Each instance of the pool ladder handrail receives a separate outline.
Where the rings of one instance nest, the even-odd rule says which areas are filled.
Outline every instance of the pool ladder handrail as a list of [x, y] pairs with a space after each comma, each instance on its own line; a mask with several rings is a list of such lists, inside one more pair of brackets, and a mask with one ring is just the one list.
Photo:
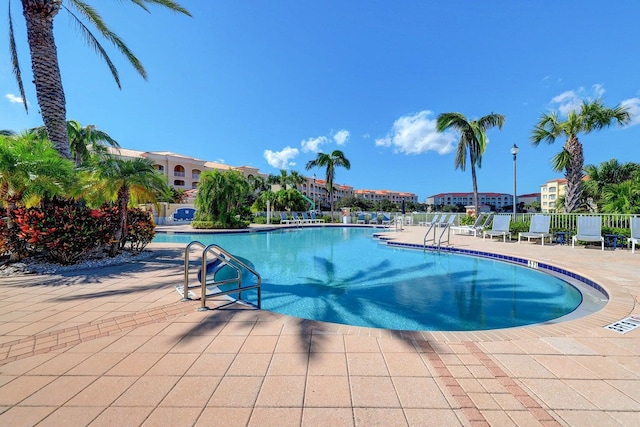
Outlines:
[[[423, 241], [423, 249], [426, 250], [428, 240], [429, 241], [433, 241], [436, 245], [436, 228], [442, 228], [437, 244], [437, 250], [439, 251], [442, 245], [444, 233], [447, 232], [446, 242], [447, 246], [450, 245], [450, 228], [454, 221], [457, 215], [450, 215], [448, 219], [449, 220], [436, 222], [432, 223], [425, 234]], [[429, 234], [433, 229], [433, 238], [428, 238]]]
[[[246, 290], [257, 289], [257, 308], [261, 309], [261, 277], [259, 273], [242, 261], [215, 243], [207, 246], [198, 241], [191, 241], [185, 249], [184, 258], [184, 284], [183, 289], [184, 293], [181, 301], [189, 301], [188, 289], [198, 287], [198, 285], [193, 286], [189, 286], [189, 264], [190, 250], [192, 246], [199, 246], [203, 248], [201, 266], [201, 307], [197, 310], [202, 311], [208, 310], [206, 303], [206, 297], [226, 295], [234, 293], [238, 293], [238, 300], [242, 300], [242, 292]], [[220, 266], [227, 265], [235, 270], [238, 275], [234, 278], [218, 281], [208, 282], [206, 278], [207, 274], [208, 254], [212, 254], [215, 258], [220, 261]], [[225, 291], [221, 291], [207, 294], [207, 285], [213, 284], [218, 285], [237, 282], [239, 287]], [[242, 287], [242, 268], [253, 274], [257, 280], [256, 284]]]

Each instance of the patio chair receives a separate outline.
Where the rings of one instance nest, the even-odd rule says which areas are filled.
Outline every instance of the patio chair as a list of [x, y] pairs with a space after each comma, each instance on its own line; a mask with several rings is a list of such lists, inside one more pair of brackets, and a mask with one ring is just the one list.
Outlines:
[[281, 218], [280, 223], [283, 224], [291, 224], [292, 222], [292, 220], [288, 219], [287, 215], [283, 212], [281, 212], [280, 215]]
[[377, 213], [372, 213], [371, 218], [369, 221], [369, 224], [378, 224], [378, 220]]
[[575, 243], [578, 241], [592, 242], [597, 241], [601, 242], [601, 247], [604, 252], [604, 238], [601, 231], [602, 225], [602, 221], [600, 217], [592, 216], [578, 216], [577, 221], [577, 234], [572, 237], [572, 248], [575, 247]]
[[362, 214], [358, 214], [357, 217], [356, 224], [365, 224], [365, 215], [361, 213]]
[[631, 245], [631, 249], [633, 254], [635, 251], [635, 245], [640, 243], [640, 217], [635, 216], [630, 219], [630, 225], [631, 237], [627, 239], [628, 241], [628, 245]]
[[452, 226], [451, 229], [455, 234], [470, 234], [472, 233], [475, 238], [478, 232], [483, 230], [486, 224], [488, 224], [493, 215], [494, 214], [484, 214], [480, 213], [472, 225], [464, 225]]
[[299, 217], [297, 212], [292, 212], [292, 222], [298, 224], [302, 225], [304, 223], [303, 219], [300, 216]]
[[385, 214], [383, 214], [382, 217], [382, 225], [390, 225], [391, 223], [391, 217], [389, 215]]
[[306, 224], [312, 224], [313, 222], [313, 220], [308, 216], [306, 212], [302, 212], [302, 222]]
[[441, 216], [443, 220], [445, 217], [445, 215], [443, 214], [435, 214], [431, 221], [427, 221], [425, 217], [425, 221], [419, 221], [419, 226], [431, 226], [432, 224], [440, 222]]
[[518, 232], [518, 243], [520, 243], [522, 237], [526, 237], [530, 243], [530, 239], [541, 239], [542, 245], [543, 247], [544, 245], [545, 236], [549, 238], [549, 243], [551, 243], [553, 235], [549, 232], [550, 226], [550, 220], [552, 218], [548, 215], [539, 215], [537, 214], [532, 217], [529, 230], [528, 232]]
[[321, 218], [317, 218], [316, 215], [315, 211], [311, 211], [310, 216], [311, 214], [311, 220], [315, 223], [324, 223], [325, 221], [325, 220]]
[[511, 239], [510, 225], [511, 215], [495, 215], [493, 219], [492, 228], [483, 232], [483, 241], [488, 234], [493, 239], [493, 236], [503, 236], [503, 242], [506, 242], [506, 237], [508, 234]]

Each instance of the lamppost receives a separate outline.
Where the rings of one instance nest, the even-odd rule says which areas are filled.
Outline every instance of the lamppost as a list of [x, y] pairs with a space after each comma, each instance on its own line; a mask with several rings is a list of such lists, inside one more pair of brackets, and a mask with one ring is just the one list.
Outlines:
[[312, 187], [313, 194], [314, 210], [318, 211], [316, 204], [316, 175], [314, 172], [313, 177], [313, 189]]
[[515, 215], [516, 217], [517, 209], [517, 202], [516, 181], [517, 181], [516, 176], [517, 178], [516, 171], [516, 160], [519, 150], [518, 145], [514, 144], [510, 151], [513, 156], [513, 209], [514, 221], [516, 220]]

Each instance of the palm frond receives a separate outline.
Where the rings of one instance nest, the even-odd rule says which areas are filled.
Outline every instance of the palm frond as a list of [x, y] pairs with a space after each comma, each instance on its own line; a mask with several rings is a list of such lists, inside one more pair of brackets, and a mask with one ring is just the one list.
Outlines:
[[[80, 0], [72, 0], [70, 3], [84, 18], [97, 28], [101, 35], [111, 42], [122, 53], [145, 81], [147, 78], [147, 73], [139, 59], [133, 53], [119, 36], [110, 30], [99, 14], [94, 8]], [[84, 29], [83, 33], [92, 48], [93, 47], [108, 63], [113, 75], [114, 69], [108, 56], [93, 34], [89, 30], [69, 8], [66, 8], [77, 22], [81, 29]], [[115, 77], [119, 87], [121, 87], [116, 71]]]
[[553, 170], [557, 172], [562, 172], [570, 164], [571, 158], [571, 154], [565, 149], [554, 156], [551, 161], [551, 165]]
[[12, 66], [12, 70], [17, 82], [19, 90], [26, 112], [28, 113], [28, 106], [27, 102], [19, 64], [13, 26], [11, 11], [11, 4], [9, 0], [8, 5], [9, 36], [10, 47], [10, 51]]
[[192, 17], [189, 11], [181, 6], [177, 3], [171, 0], [130, 0], [135, 4], [141, 7], [148, 12], [150, 12], [144, 3], [150, 3], [159, 5], [167, 8], [175, 12], [181, 13], [186, 15]]

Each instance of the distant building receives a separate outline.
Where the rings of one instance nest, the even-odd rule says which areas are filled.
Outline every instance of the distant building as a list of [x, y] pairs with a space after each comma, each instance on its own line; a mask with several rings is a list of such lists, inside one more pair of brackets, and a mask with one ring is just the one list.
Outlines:
[[517, 201], [518, 205], [522, 205], [521, 204], [525, 206], [525, 210], [532, 212], [534, 211], [531, 209], [527, 209], [526, 206], [531, 204], [536, 201], [539, 203], [541, 202], [541, 194], [539, 193], [531, 193], [527, 194], [517, 195]]
[[557, 210], [556, 205], [558, 198], [565, 195], [566, 191], [567, 180], [563, 178], [559, 178], [548, 181], [542, 185], [540, 193], [541, 201], [541, 211], [544, 213], [556, 212]]
[[254, 176], [261, 176], [266, 179], [267, 175], [259, 172], [257, 168], [246, 166], [235, 167], [220, 163], [212, 162], [170, 152], [146, 152], [128, 149], [108, 147], [109, 152], [121, 158], [147, 158], [153, 160], [155, 168], [167, 177], [168, 183], [177, 189], [187, 190], [196, 189], [200, 179], [200, 175], [203, 171], [210, 170], [238, 170], [247, 178]]
[[[470, 206], [474, 204], [473, 196], [473, 192], [468, 193], [441, 193], [430, 196], [426, 199], [426, 203], [433, 206], [434, 210], [438, 210], [445, 206], [449, 205], [460, 206]], [[501, 211], [506, 206], [513, 206], [513, 195], [502, 193], [478, 193], [478, 202], [480, 206], [493, 206], [496, 211]]]
[[414, 193], [390, 191], [391, 190], [372, 190], [362, 189], [360, 190], [355, 190], [354, 195], [355, 197], [375, 202], [379, 202], [383, 200], [388, 200], [394, 203], [400, 203], [403, 201], [407, 202], [411, 202], [418, 203], [418, 196]]
[[[245, 177], [260, 176], [266, 179], [268, 175], [260, 172], [257, 168], [249, 166], [242, 166], [236, 167], [225, 164], [203, 160], [167, 151], [163, 152], [143, 151], [122, 148], [106, 147], [115, 157], [126, 158], [148, 158], [154, 161], [154, 167], [167, 177], [168, 183], [174, 188], [188, 191], [192, 196], [199, 183], [201, 172], [208, 170], [239, 170]], [[379, 200], [386, 199], [399, 204], [403, 200], [417, 202], [418, 196], [412, 193], [398, 192], [383, 190], [355, 190], [352, 186], [334, 183], [334, 203], [347, 196], [353, 196], [367, 198], [371, 200]], [[322, 205], [327, 206], [329, 203], [325, 180], [312, 177], [305, 177], [306, 181], [296, 188], [318, 206]]]

